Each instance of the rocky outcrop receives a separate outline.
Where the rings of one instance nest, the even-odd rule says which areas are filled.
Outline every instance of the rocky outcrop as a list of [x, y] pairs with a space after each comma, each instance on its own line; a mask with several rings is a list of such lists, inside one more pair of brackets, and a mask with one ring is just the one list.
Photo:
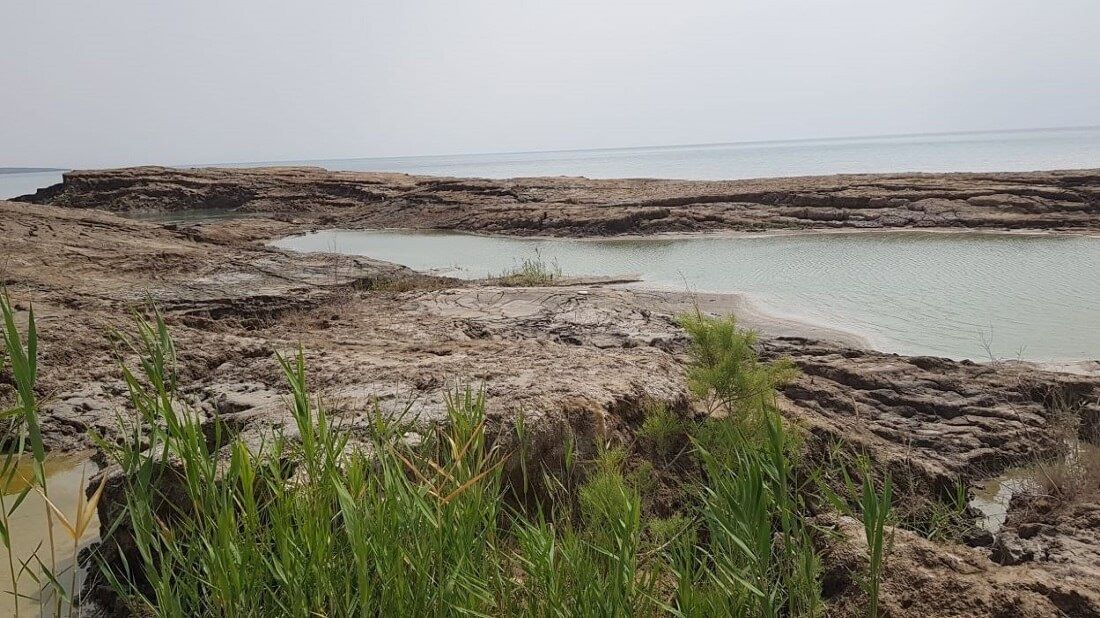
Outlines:
[[182, 169], [143, 167], [111, 170], [76, 171], [65, 174], [63, 183], [19, 199], [36, 203], [95, 208], [116, 211], [219, 209], [281, 214], [315, 225], [351, 227], [390, 227], [448, 229], [523, 235], [602, 235], [708, 231], [823, 228], [860, 229], [893, 228], [1100, 229], [1100, 170], [1010, 173], [851, 175], [728, 181], [689, 181], [644, 179], [604, 180], [566, 177], [505, 179], [447, 178], [383, 173], [330, 172], [319, 168]]
[[909, 357], [783, 336], [766, 342], [766, 355], [791, 357], [803, 372], [801, 378], [783, 389], [785, 411], [817, 434], [863, 448], [891, 470], [895, 482], [909, 486], [906, 490], [948, 495], [957, 481], [971, 482], [996, 475], [1004, 469], [1053, 456], [1064, 449], [1064, 428], [1059, 427], [1059, 416], [1069, 410], [1084, 415], [1100, 413], [1100, 378], [1041, 371], [1029, 364], [983, 364], [932, 357]]
[[[894, 529], [887, 532], [890, 545], [880, 596], [880, 615], [902, 618], [1006, 616], [1033, 618], [1090, 617], [1100, 616], [1100, 589], [1097, 585], [1097, 565], [1050, 569], [1033, 565], [1001, 566], [972, 548], [931, 542], [909, 531]], [[831, 616], [866, 616], [868, 600], [858, 578], [867, 568], [867, 548], [862, 523], [847, 517], [823, 516], [816, 524], [832, 534], [823, 558], [825, 569], [823, 585]]]

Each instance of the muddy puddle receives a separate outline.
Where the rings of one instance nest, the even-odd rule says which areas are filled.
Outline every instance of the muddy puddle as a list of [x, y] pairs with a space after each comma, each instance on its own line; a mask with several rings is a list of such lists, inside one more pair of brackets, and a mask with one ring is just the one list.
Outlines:
[[[14, 566], [18, 583], [19, 599], [12, 594], [14, 588], [7, 550], [0, 550], [0, 588], [4, 592], [0, 597], [0, 616], [15, 616], [17, 608], [20, 616], [53, 616], [56, 612], [56, 598], [51, 591], [44, 591], [41, 583], [35, 581], [35, 575], [41, 579], [41, 571], [37, 559], [50, 566], [51, 560], [48, 542], [47, 503], [37, 491], [32, 490], [9, 518]], [[46, 462], [47, 486], [50, 501], [71, 521], [75, 522], [77, 510], [84, 493], [84, 482], [97, 471], [97, 467], [87, 459], [87, 454], [48, 458]], [[75, 561], [73, 540], [55, 515], [53, 528], [58, 578], [68, 590], [72, 586]], [[15, 499], [34, 475], [30, 458], [21, 458], [15, 478], [2, 489], [4, 510], [11, 510]], [[98, 539], [99, 525], [96, 517], [76, 544], [78, 549]], [[82, 585], [85, 572], [78, 568], [76, 575], [76, 590]], [[27, 561], [30, 572], [19, 574], [20, 563]], [[68, 615], [67, 606], [63, 605], [61, 615]]]
[[982, 518], [978, 521], [978, 525], [990, 532], [995, 534], [1004, 526], [1012, 497], [1025, 489], [1033, 477], [1032, 471], [1026, 468], [1014, 468], [997, 477], [988, 480], [976, 486], [972, 490], [970, 505], [982, 514]]
[[[1043, 463], [1030, 466], [1010, 468], [998, 476], [985, 481], [972, 488], [970, 505], [981, 513], [982, 517], [978, 523], [984, 529], [995, 534], [1002, 528], [1006, 520], [1012, 497], [1035, 485], [1043, 475]], [[1100, 445], [1080, 440], [1069, 445], [1065, 459], [1045, 465], [1068, 466], [1071, 470], [1085, 464], [1085, 460], [1100, 461]]]

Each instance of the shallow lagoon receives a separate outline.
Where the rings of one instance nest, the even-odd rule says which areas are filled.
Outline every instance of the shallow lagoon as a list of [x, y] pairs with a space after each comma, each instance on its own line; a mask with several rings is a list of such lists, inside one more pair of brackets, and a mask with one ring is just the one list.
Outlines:
[[458, 277], [475, 278], [506, 272], [523, 259], [537, 255], [558, 264], [565, 275], [638, 275], [648, 286], [703, 292], [745, 293], [763, 312], [854, 332], [868, 339], [877, 348], [909, 354], [929, 354], [981, 360], [996, 357], [1043, 361], [1100, 359], [1100, 237], [1083, 236], [913, 232], [837, 233], [625, 239], [528, 239], [444, 233], [326, 230], [276, 241], [275, 245], [293, 250], [334, 252], [362, 255]]

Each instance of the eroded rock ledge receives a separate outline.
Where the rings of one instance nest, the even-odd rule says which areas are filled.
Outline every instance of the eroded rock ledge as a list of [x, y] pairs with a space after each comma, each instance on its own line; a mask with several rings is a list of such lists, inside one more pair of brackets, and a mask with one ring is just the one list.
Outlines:
[[848, 175], [729, 181], [692, 181], [640, 179], [598, 180], [570, 177], [519, 178], [504, 180], [436, 177], [381, 173], [331, 172], [318, 168], [184, 169], [140, 167], [110, 170], [76, 171], [65, 174], [63, 183], [18, 199], [38, 203], [121, 211], [151, 210], [224, 209], [290, 215], [324, 225], [445, 229], [525, 235], [599, 235], [738, 230], [829, 228], [952, 228], [1100, 230], [1100, 170], [1004, 173]]

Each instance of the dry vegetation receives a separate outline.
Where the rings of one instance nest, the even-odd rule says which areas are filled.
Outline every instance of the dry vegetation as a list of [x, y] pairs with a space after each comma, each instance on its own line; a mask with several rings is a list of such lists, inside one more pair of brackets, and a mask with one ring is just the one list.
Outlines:
[[490, 278], [490, 282], [507, 287], [533, 287], [554, 285], [562, 276], [562, 271], [556, 261], [543, 258], [537, 250], [535, 257], [523, 259], [518, 266], [506, 273]]

